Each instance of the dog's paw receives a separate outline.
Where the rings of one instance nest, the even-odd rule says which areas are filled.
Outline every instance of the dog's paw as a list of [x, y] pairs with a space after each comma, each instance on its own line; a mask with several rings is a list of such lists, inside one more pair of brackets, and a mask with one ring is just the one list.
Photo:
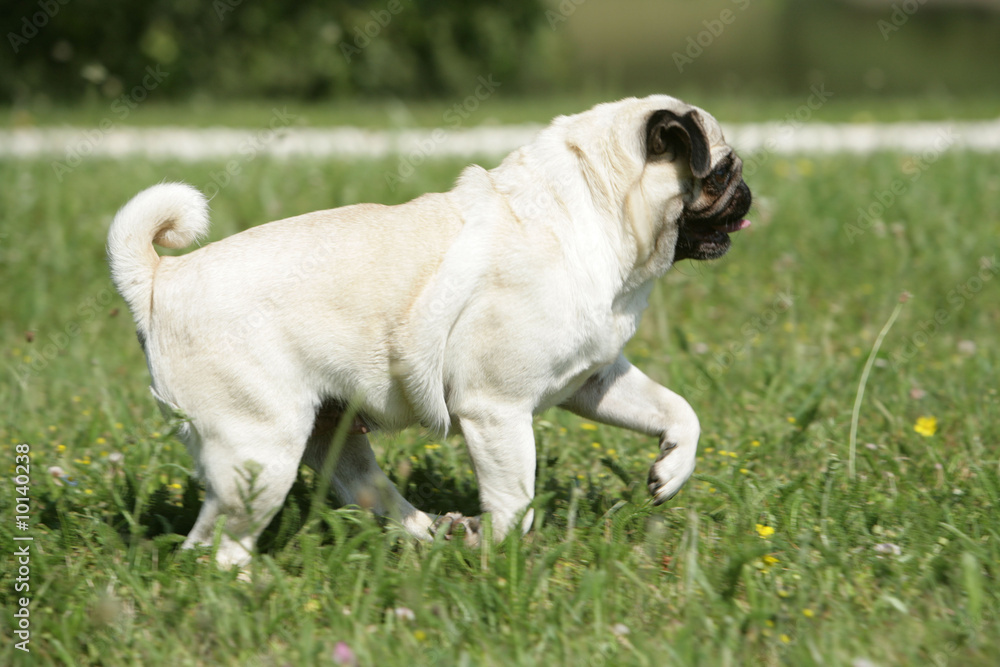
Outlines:
[[654, 499], [654, 504], [659, 505], [671, 499], [676, 495], [692, 474], [694, 466], [694, 457], [675, 443], [663, 441], [660, 446], [660, 453], [650, 469], [647, 480], [649, 490]]
[[481, 521], [479, 517], [468, 517], [456, 512], [451, 512], [441, 516], [433, 523], [431, 530], [434, 534], [443, 533], [444, 539], [450, 540], [456, 537], [463, 537], [465, 543], [469, 546], [475, 547], [479, 546], [481, 539]]

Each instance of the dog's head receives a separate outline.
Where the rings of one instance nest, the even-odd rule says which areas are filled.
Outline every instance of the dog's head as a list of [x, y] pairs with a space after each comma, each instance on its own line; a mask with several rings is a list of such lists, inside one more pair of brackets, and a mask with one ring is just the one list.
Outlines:
[[636, 246], [636, 262], [659, 274], [680, 259], [713, 259], [723, 256], [731, 245], [729, 234], [750, 225], [744, 218], [751, 205], [751, 192], [742, 177], [742, 161], [725, 141], [719, 122], [705, 111], [668, 96], [657, 95], [641, 99], [632, 98], [598, 106], [587, 112], [565, 119], [567, 144], [576, 155], [596, 205], [621, 224]]
[[[713, 117], [695, 107], [681, 113], [667, 108], [650, 113], [645, 130], [646, 164], [665, 161], [671, 165], [671, 171], [686, 185], [683, 210], [677, 222], [678, 226], [674, 257], [675, 262], [681, 259], [714, 259], [726, 254], [731, 244], [729, 234], [750, 225], [744, 218], [751, 206], [751, 192], [742, 177], [742, 161], [724, 141], [721, 129]], [[676, 168], [678, 160], [688, 168]]]

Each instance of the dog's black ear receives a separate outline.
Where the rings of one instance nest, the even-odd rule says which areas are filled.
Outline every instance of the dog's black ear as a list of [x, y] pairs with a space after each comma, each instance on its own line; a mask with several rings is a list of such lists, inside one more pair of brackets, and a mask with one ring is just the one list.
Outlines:
[[711, 168], [711, 156], [707, 137], [696, 112], [692, 110], [682, 115], [678, 115], [671, 110], [660, 110], [653, 113], [648, 120], [646, 130], [646, 147], [647, 159], [665, 155], [672, 159], [685, 151], [689, 157], [689, 165], [694, 177], [701, 178], [707, 176]]

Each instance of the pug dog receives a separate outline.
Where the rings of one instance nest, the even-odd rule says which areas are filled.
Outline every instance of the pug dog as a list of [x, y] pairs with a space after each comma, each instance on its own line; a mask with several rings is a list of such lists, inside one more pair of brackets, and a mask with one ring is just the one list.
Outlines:
[[477, 475], [482, 511], [490, 513], [494, 540], [531, 525], [536, 463], [532, 416], [555, 405], [588, 419], [644, 433], [658, 442], [658, 454], [648, 474], [648, 488], [657, 505], [675, 495], [693, 472], [701, 425], [688, 401], [647, 377], [624, 357], [621, 349], [635, 332], [655, 280], [681, 259], [718, 259], [730, 248], [730, 234], [747, 227], [752, 195], [741, 174], [742, 164], [711, 114], [667, 95], [602, 104], [577, 115], [559, 117], [492, 171], [470, 165], [452, 189], [394, 206], [360, 204], [306, 214], [254, 227], [181, 256], [159, 256], [152, 244], [181, 249], [208, 232], [208, 206], [202, 193], [182, 183], [158, 184], [136, 195], [116, 214], [110, 229], [107, 249], [114, 283], [131, 310], [152, 379], [151, 391], [164, 413], [174, 418], [205, 485], [205, 502], [184, 547], [215, 546], [215, 559], [223, 566], [247, 564], [259, 534], [283, 503], [302, 462], [329, 474], [328, 482], [340, 500], [394, 519], [418, 539], [464, 527], [465, 538], [475, 544], [482, 528], [477, 517], [428, 515], [405, 500], [381, 470], [369, 444], [367, 432], [422, 425], [439, 436], [451, 432], [463, 435]]

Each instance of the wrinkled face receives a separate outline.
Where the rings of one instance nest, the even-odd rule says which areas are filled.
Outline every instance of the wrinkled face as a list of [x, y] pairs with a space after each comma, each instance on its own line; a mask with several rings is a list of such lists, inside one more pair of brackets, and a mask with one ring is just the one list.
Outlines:
[[750, 208], [752, 199], [750, 190], [742, 178], [742, 161], [732, 151], [718, 160], [709, 175], [696, 183], [699, 187], [690, 203], [686, 205], [681, 219], [674, 261], [687, 258], [700, 260], [719, 258], [727, 252], [731, 244], [729, 233], [746, 228], [750, 223], [745, 217]]
[[677, 171], [686, 182], [683, 210], [677, 221], [678, 229], [673, 261], [684, 259], [714, 259], [726, 254], [731, 244], [729, 234], [747, 227], [751, 223], [743, 218], [751, 207], [751, 192], [742, 177], [742, 161], [723, 140], [721, 130], [713, 118], [694, 109], [682, 114], [669, 110], [658, 110], [649, 117], [646, 127], [646, 162], [663, 160], [688, 166]]

